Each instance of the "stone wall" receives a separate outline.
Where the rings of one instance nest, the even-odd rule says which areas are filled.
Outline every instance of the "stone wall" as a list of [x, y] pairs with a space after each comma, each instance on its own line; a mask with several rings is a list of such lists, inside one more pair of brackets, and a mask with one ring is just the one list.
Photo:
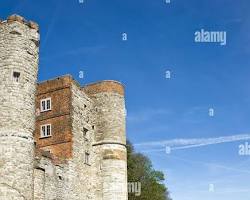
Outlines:
[[63, 164], [58, 165], [54, 163], [52, 158], [51, 157], [43, 156], [37, 156], [35, 161], [34, 176], [34, 200], [65, 200], [66, 193], [68, 192], [66, 186], [68, 181], [66, 176], [65, 175], [65, 171], [68, 170], [67, 165]]
[[[72, 106], [71, 110], [73, 143], [73, 147], [72, 149], [73, 153], [73, 157], [68, 162], [68, 169], [66, 173], [68, 180], [67, 187], [68, 185], [68, 193], [65, 199], [73, 199], [78, 200], [82, 199], [91, 200], [99, 200], [95, 196], [96, 175], [94, 166], [95, 160], [94, 153], [92, 148], [92, 144], [94, 139], [94, 131], [95, 120], [94, 122], [95, 111], [92, 100], [88, 96], [82, 92], [78, 86], [72, 82]], [[89, 153], [89, 163], [85, 163], [85, 153]], [[88, 129], [88, 131], [85, 137], [84, 133], [84, 129]]]
[[35, 168], [34, 171], [34, 200], [45, 200], [45, 169], [37, 168]]

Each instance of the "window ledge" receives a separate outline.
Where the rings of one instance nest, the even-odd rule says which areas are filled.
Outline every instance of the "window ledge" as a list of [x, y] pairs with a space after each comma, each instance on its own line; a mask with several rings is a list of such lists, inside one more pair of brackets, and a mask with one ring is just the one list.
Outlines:
[[91, 166], [91, 164], [85, 163], [84, 162], [85, 165], [90, 166]]
[[39, 137], [39, 139], [43, 139], [52, 137], [52, 135], [48, 136], [43, 136]]
[[52, 110], [53, 109], [48, 109], [50, 110], [44, 110], [42, 111], [41, 109], [40, 113], [48, 112]]

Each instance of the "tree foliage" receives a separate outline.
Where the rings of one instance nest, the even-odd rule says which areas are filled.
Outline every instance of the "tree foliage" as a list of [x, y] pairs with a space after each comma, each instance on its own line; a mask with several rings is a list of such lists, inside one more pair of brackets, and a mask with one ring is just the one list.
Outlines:
[[132, 145], [129, 141], [127, 141], [128, 165], [128, 181], [129, 183], [134, 182], [140, 182], [141, 184], [141, 192], [140, 196], [137, 196], [133, 193], [129, 193], [129, 200], [171, 200], [169, 196], [169, 194], [168, 190], [163, 182], [165, 180], [164, 175], [161, 171], [158, 171], [154, 170], [151, 162], [149, 158], [144, 155], [140, 153], [136, 153]]

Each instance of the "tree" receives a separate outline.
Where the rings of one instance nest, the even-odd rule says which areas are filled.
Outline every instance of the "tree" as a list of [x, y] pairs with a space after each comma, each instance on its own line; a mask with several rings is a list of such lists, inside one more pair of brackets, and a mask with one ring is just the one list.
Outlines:
[[140, 153], [136, 153], [134, 150], [133, 146], [128, 140], [127, 142], [127, 151], [128, 173], [128, 182], [131, 183], [141, 183], [141, 194], [138, 196], [135, 195], [135, 193], [129, 193], [129, 200], [172, 200], [170, 199], [168, 190], [164, 184], [163, 183], [164, 179], [165, 181], [164, 174], [160, 171], [158, 171], [154, 170], [151, 162], [149, 158], [144, 155]]

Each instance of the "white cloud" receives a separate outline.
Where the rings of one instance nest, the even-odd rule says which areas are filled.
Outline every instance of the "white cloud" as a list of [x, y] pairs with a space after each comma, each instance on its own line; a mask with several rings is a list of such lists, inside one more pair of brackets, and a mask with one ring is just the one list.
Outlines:
[[[154, 141], [150, 142], [140, 143], [135, 144], [136, 147], [148, 148], [149, 147], [164, 147], [169, 146], [173, 150], [181, 149], [185, 149], [199, 147], [211, 145], [218, 144], [233, 142], [239, 141], [246, 140], [250, 139], [250, 134], [240, 134], [238, 135], [226, 136], [210, 138], [203, 138], [183, 139], [177, 139], [158, 141]], [[163, 151], [165, 150], [159, 149], [153, 149], [149, 151]]]

